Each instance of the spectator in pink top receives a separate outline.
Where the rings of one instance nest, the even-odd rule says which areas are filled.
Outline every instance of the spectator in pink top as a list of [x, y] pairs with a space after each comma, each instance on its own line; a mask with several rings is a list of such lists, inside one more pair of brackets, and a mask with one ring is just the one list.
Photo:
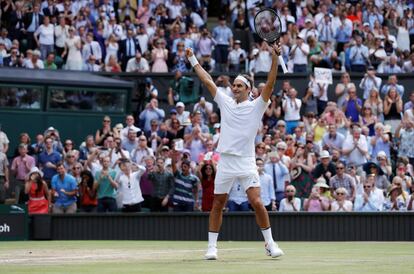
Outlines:
[[24, 191], [21, 191], [24, 189], [25, 183], [26, 178], [31, 169], [31, 168], [35, 166], [35, 159], [31, 156], [27, 154], [28, 149], [26, 144], [20, 144], [18, 148], [19, 156], [15, 157], [12, 162], [11, 169], [13, 175], [15, 175], [16, 180], [15, 191], [16, 203], [24, 202], [26, 200], [25, 197], [21, 197], [24, 195]]

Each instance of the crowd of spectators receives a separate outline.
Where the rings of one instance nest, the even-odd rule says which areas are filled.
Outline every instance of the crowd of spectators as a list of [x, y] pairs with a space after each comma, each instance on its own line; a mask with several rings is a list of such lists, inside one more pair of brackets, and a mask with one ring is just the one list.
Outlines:
[[269, 72], [271, 60], [267, 46], [259, 39], [254, 30], [254, 16], [262, 7], [272, 7], [278, 11], [282, 24], [282, 34], [283, 56], [290, 72], [311, 72], [314, 66], [330, 68], [335, 72], [353, 71], [364, 72], [368, 66], [373, 66], [378, 72], [391, 73], [413, 72], [414, 64], [413, 46], [414, 35], [413, 1], [398, 0], [338, 1], [327, 0], [319, 1], [305, 0], [288, 1], [250, 0], [220, 1], [221, 14], [217, 26], [207, 24], [207, 0], [119, 0], [48, 0], [42, 1], [2, 0], [0, 6], [0, 66], [21, 67], [32, 69], [57, 69], [116, 72], [189, 72], [191, 68], [184, 55], [184, 47], [191, 47], [202, 65], [209, 71], [221, 71], [263, 73]]
[[[274, 90], [270, 103], [256, 136], [255, 147], [263, 201], [268, 211], [412, 211], [414, 203], [413, 167], [414, 161], [414, 90], [406, 103], [402, 100], [406, 87], [399, 85], [397, 75], [390, 75], [386, 84], [376, 76], [374, 67], [370, 67], [358, 86], [352, 82], [348, 73], [343, 73], [340, 81], [335, 87], [336, 101], [329, 101], [326, 94], [328, 86], [318, 83], [311, 74], [305, 96], [299, 100], [295, 86], [288, 81], [283, 81], [281, 90]], [[125, 123], [112, 124], [110, 116], [104, 116], [100, 127], [85, 138], [83, 143], [75, 145], [70, 136], [60, 136], [59, 130], [52, 127], [38, 134], [33, 143], [27, 133], [23, 133], [16, 140], [19, 145], [7, 154], [13, 155], [9, 161], [5, 154], [9, 149], [9, 140], [5, 132], [0, 131], [0, 201], [4, 202], [6, 193], [12, 193], [16, 203], [28, 201], [30, 212], [49, 212], [49, 204], [53, 212], [96, 211], [100, 212], [113, 211], [135, 212], [144, 209], [148, 211], [187, 211], [198, 210], [209, 211], [212, 205], [216, 165], [221, 155], [215, 150], [220, 138], [220, 112], [202, 96], [195, 105], [189, 105], [171, 98], [174, 105], [165, 110], [158, 106], [158, 92], [154, 92], [151, 99], [139, 114], [126, 116]], [[251, 211], [244, 189], [236, 182], [229, 195], [227, 211]], [[219, 85], [218, 90], [232, 96], [228, 77], [222, 74], [216, 81]], [[250, 95], [251, 99], [258, 97], [264, 84], [259, 82]], [[14, 188], [8, 191], [12, 180]], [[359, 87], [361, 98], [356, 94]]]

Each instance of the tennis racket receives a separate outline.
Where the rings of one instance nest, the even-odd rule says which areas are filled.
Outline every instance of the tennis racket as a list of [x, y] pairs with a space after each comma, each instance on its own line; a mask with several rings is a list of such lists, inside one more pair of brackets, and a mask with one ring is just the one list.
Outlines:
[[[259, 36], [262, 39], [270, 44], [272, 44], [279, 40], [281, 33], [282, 28], [280, 19], [276, 12], [272, 9], [266, 8], [267, 9], [260, 10], [255, 16], [254, 20], [254, 24], [256, 32]], [[282, 67], [284, 73], [288, 72], [286, 65], [282, 56], [279, 55], [279, 62]]]

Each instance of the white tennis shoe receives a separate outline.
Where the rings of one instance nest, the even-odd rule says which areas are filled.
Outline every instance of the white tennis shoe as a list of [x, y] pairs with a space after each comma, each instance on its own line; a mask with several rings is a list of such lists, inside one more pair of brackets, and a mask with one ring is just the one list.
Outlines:
[[217, 260], [218, 256], [217, 255], [217, 247], [215, 246], [208, 246], [207, 253], [206, 251], [205, 258], [207, 260]]
[[284, 255], [284, 253], [278, 246], [275, 242], [270, 242], [272, 243], [266, 243], [265, 246], [266, 255], [275, 258], [279, 257], [283, 255]]

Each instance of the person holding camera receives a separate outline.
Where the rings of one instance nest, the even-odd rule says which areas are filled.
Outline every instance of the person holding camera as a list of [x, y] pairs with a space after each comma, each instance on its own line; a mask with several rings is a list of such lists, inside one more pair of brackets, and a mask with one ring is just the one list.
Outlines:
[[300, 211], [301, 207], [301, 199], [296, 197], [295, 196], [296, 192], [296, 188], [292, 185], [287, 185], [285, 191], [285, 197], [280, 203], [279, 212], [296, 212]]

